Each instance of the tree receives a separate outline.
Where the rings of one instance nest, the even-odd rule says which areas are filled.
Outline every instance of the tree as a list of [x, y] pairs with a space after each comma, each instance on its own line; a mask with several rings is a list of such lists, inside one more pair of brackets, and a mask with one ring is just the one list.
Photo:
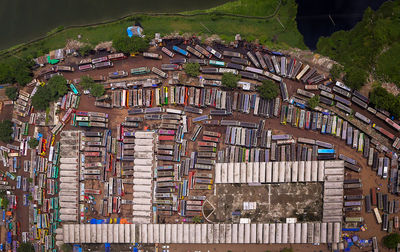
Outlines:
[[279, 94], [279, 89], [278, 87], [273, 81], [269, 80], [264, 80], [263, 82], [262, 80], [262, 85], [257, 87], [257, 89], [259, 93], [261, 98], [266, 99], [272, 99], [276, 98]]
[[39, 141], [35, 138], [31, 138], [28, 142], [29, 147], [32, 149], [36, 148], [39, 144]]
[[318, 95], [317, 95], [313, 96], [313, 97], [309, 99], [308, 104], [311, 109], [313, 109], [318, 106], [320, 101], [320, 96]]
[[337, 64], [334, 64], [331, 69], [330, 72], [331, 78], [334, 80], [336, 80], [340, 78], [343, 71], [343, 67]]
[[21, 243], [18, 248], [17, 251], [20, 252], [35, 252], [34, 246], [29, 242], [25, 243]]
[[222, 85], [226, 87], [226, 88], [233, 89], [237, 87], [237, 83], [240, 79], [241, 77], [240, 75], [236, 75], [232, 73], [224, 73], [221, 80], [222, 81]]
[[50, 92], [52, 97], [52, 101], [56, 100], [60, 97], [64, 95], [68, 92], [67, 80], [62, 76], [58, 75], [54, 76], [48, 81], [47, 86]]
[[79, 50], [78, 51], [81, 56], [85, 57], [89, 55], [90, 55], [93, 50], [93, 46], [89, 44], [84, 45], [83, 47], [79, 48]]
[[344, 78], [345, 83], [350, 87], [357, 90], [361, 88], [366, 80], [367, 74], [363, 69], [356, 67], [350, 67], [346, 69], [345, 70], [346, 74]]
[[376, 72], [380, 77], [386, 81], [393, 82], [399, 87], [400, 85], [400, 71], [398, 65], [398, 60], [396, 60], [400, 58], [400, 43], [395, 43], [391, 48], [379, 56], [377, 61], [377, 65]]
[[11, 100], [15, 101], [17, 99], [18, 95], [18, 88], [14, 87], [7, 87], [5, 91], [6, 96]]
[[90, 89], [95, 83], [93, 79], [89, 76], [82, 76], [80, 81], [79, 84], [83, 89]]
[[400, 243], [400, 235], [397, 233], [391, 233], [383, 238], [383, 242], [384, 246], [390, 249], [394, 249], [396, 248], [398, 243]]
[[0, 83], [13, 83], [17, 82], [22, 86], [24, 86], [32, 80], [32, 75], [31, 68], [34, 64], [31, 58], [26, 57], [24, 58], [18, 58], [12, 57], [7, 59], [0, 62]]
[[0, 123], [0, 140], [6, 143], [8, 143], [12, 142], [12, 138], [11, 136], [13, 132], [12, 125], [13, 127], [13, 123], [9, 120], [5, 120], [1, 122]]
[[142, 52], [146, 51], [149, 45], [147, 41], [143, 38], [139, 37], [134, 37], [130, 38], [124, 34], [125, 35], [120, 35], [113, 39], [113, 46], [117, 51], [125, 53], [133, 53]]
[[388, 111], [397, 118], [400, 117], [400, 98], [399, 96], [395, 96], [382, 87], [378, 86], [373, 89], [370, 93], [370, 103], [374, 105], [378, 108], [380, 108]]
[[184, 65], [184, 69], [187, 75], [188, 75], [192, 77], [197, 77], [200, 73], [200, 65], [197, 63], [188, 63]]
[[104, 94], [105, 90], [104, 86], [100, 84], [94, 83], [95, 84], [91, 86], [90, 91], [90, 92], [93, 96], [98, 97], [102, 96]]
[[35, 109], [40, 110], [44, 110], [48, 107], [50, 102], [52, 99], [50, 90], [46, 87], [39, 86], [38, 90], [32, 98], [32, 104]]

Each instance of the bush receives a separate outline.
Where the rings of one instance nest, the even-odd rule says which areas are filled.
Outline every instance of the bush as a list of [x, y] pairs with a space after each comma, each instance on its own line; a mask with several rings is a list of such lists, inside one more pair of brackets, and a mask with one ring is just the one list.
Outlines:
[[293, 249], [291, 248], [283, 248], [283, 249], [279, 251], [281, 252], [293, 252]]
[[11, 100], [15, 101], [17, 99], [18, 95], [18, 88], [14, 87], [7, 87], [5, 91], [6, 96]]
[[138, 37], [134, 37], [130, 38], [125, 34], [123, 35], [117, 36], [113, 41], [113, 46], [117, 51], [129, 54], [129, 53], [133, 53], [142, 52], [146, 51], [149, 45], [148, 43], [145, 39]]
[[39, 141], [35, 138], [31, 138], [28, 142], [28, 144], [31, 149], [35, 149], [39, 144]]
[[197, 77], [200, 73], [200, 65], [197, 63], [189, 63], [184, 65], [184, 69], [186, 74], [192, 77]]
[[12, 125], [13, 127], [13, 123], [12, 122], [8, 120], [3, 120], [5, 121], [0, 122], [0, 140], [6, 143], [10, 143], [13, 140], [11, 136], [13, 132]]
[[277, 97], [279, 93], [279, 89], [278, 87], [273, 81], [269, 80], [264, 80], [263, 82], [262, 80], [262, 85], [257, 87], [257, 89], [259, 93], [261, 98], [266, 99], [273, 99]]
[[79, 48], [79, 50], [78, 51], [81, 56], [85, 57], [89, 55], [90, 55], [93, 50], [94, 49], [92, 45], [88, 44], [84, 45], [83, 47]]
[[398, 243], [400, 243], [400, 235], [397, 233], [391, 233], [383, 238], [383, 242], [384, 246], [390, 249], [394, 249], [396, 248]]
[[237, 87], [237, 83], [240, 79], [241, 77], [240, 75], [236, 75], [232, 73], [224, 73], [221, 80], [222, 81], [222, 85], [226, 87], [226, 88], [233, 89]]
[[398, 60], [400, 57], [400, 43], [397, 43], [394, 45], [388, 50], [379, 56], [377, 62], [377, 66], [376, 71], [378, 75], [386, 81], [393, 82], [399, 87], [400, 85], [400, 72], [398, 68]]
[[319, 105], [320, 99], [319, 95], [315, 95], [315, 96], [309, 99], [308, 104], [311, 109], [313, 109]]

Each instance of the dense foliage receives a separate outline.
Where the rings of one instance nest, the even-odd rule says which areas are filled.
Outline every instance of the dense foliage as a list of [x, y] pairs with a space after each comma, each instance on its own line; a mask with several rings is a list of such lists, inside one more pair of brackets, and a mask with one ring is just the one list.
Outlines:
[[237, 87], [237, 83], [240, 79], [241, 77], [240, 75], [236, 75], [232, 73], [223, 73], [222, 80], [221, 78], [222, 84], [222, 85], [229, 89], [233, 89]]
[[331, 69], [330, 71], [330, 75], [333, 80], [341, 79], [340, 78], [343, 72], [343, 67], [337, 64], [334, 64]]
[[197, 63], [188, 63], [184, 65], [184, 69], [186, 74], [192, 77], [197, 77], [200, 73], [200, 65]]
[[31, 71], [31, 67], [33, 67], [34, 63], [30, 57], [22, 58], [17, 58], [13, 57], [7, 59], [0, 62], [0, 83], [17, 83], [24, 86], [32, 80], [33, 75]]
[[391, 233], [383, 238], [383, 242], [384, 246], [390, 249], [394, 249], [396, 248], [398, 243], [400, 243], [400, 235], [397, 233]]
[[44, 87], [40, 86], [37, 91], [35, 95], [32, 98], [32, 104], [36, 110], [44, 110], [49, 107], [49, 103], [56, 100], [64, 95], [68, 92], [67, 80], [62, 76], [57, 75], [53, 77], [52, 77]]
[[28, 142], [29, 147], [32, 149], [36, 148], [39, 144], [39, 140], [38, 140], [35, 138], [31, 138]]
[[93, 96], [98, 97], [102, 96], [104, 94], [105, 90], [103, 85], [101, 84], [95, 83], [95, 82], [91, 77], [87, 76], [83, 76], [79, 84], [83, 89], [88, 89]]
[[5, 91], [6, 96], [11, 100], [15, 101], [17, 99], [18, 95], [18, 88], [14, 87], [7, 87]]
[[397, 118], [400, 117], [400, 97], [392, 94], [382, 87], [378, 87], [374, 88], [370, 93], [369, 97], [370, 99], [370, 103], [372, 103], [375, 107], [389, 111], [391, 114]]
[[317, 95], [313, 96], [313, 97], [309, 99], [308, 104], [311, 109], [313, 109], [318, 106], [320, 101], [320, 96], [318, 95]]
[[12, 122], [8, 120], [3, 120], [5, 121], [0, 122], [0, 141], [6, 142], [7, 143], [12, 142], [12, 138], [11, 136], [13, 132], [12, 126], [13, 126]]
[[376, 71], [377, 73], [383, 80], [388, 81], [392, 81], [397, 84], [396, 85], [400, 86], [400, 69], [399, 65], [400, 53], [400, 43], [395, 43], [390, 49], [380, 55], [377, 60], [377, 64]]
[[[376, 74], [380, 77], [384, 77], [388, 80], [393, 81], [399, 84], [398, 79], [394, 77], [396, 73], [392, 67], [395, 62], [391, 60], [390, 51], [399, 55], [400, 53], [395, 43], [400, 41], [400, 19], [398, 18], [400, 14], [400, 1], [387, 1], [375, 12], [369, 8], [365, 11], [363, 18], [352, 30], [335, 32], [329, 37], [323, 37], [319, 39], [317, 46], [317, 50], [322, 54], [329, 56], [343, 65], [346, 76], [346, 84], [353, 88], [359, 89], [365, 82], [369, 72], [373, 71], [377, 63], [377, 70]], [[377, 57], [385, 50], [392, 47], [396, 49], [389, 49], [387, 54], [384, 53], [377, 62]], [[397, 76], [399, 76], [399, 72], [397, 69]]]
[[122, 35], [120, 35], [113, 39], [113, 46], [117, 51], [125, 53], [133, 53], [142, 52], [146, 51], [149, 45], [145, 38], [135, 37], [130, 38], [125, 34]]
[[261, 98], [266, 99], [272, 99], [276, 98], [279, 94], [279, 89], [278, 87], [273, 81], [269, 80], [264, 80], [263, 82], [262, 80], [262, 85], [257, 87], [257, 89], [259, 93]]

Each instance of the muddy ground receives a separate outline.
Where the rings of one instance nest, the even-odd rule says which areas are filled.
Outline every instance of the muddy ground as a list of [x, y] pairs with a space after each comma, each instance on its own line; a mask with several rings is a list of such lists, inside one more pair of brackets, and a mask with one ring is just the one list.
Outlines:
[[[334, 144], [338, 154], [342, 153], [356, 160], [362, 166], [362, 170], [360, 174], [348, 171], [346, 173], [346, 178], [361, 178], [363, 185], [362, 191], [364, 195], [369, 194], [371, 187], [378, 187], [381, 192], [387, 193], [387, 180], [383, 180], [377, 177], [375, 173], [371, 168], [367, 166], [366, 161], [361, 155], [338, 138], [328, 135], [322, 135], [317, 132], [304, 130], [288, 126], [284, 126], [279, 123], [279, 118], [266, 119], [266, 124], [265, 128], [272, 129], [274, 134], [283, 133], [292, 135], [295, 137], [305, 137], [317, 139]], [[328, 251], [326, 245], [317, 246], [311, 245], [227, 245], [205, 245], [184, 244], [180, 245], [170, 245], [170, 251], [268, 251], [278, 251], [284, 247], [291, 247], [296, 251]], [[110, 71], [123, 70], [128, 71], [132, 68], [146, 66], [152, 67], [153, 66], [159, 67], [163, 63], [169, 63], [169, 58], [166, 57], [161, 61], [145, 59], [141, 56], [137, 56], [121, 61], [114, 62], [114, 67], [110, 69], [101, 69], [83, 73], [78, 71], [64, 74], [66, 78], [71, 80], [79, 77], [83, 75], [88, 75], [95, 77], [102, 75], [107, 76]], [[109, 114], [109, 128], [113, 130], [113, 134], [115, 134], [116, 125], [122, 122], [127, 114], [127, 109], [107, 109], [94, 106], [94, 98], [83, 96], [78, 110], [102, 112]], [[377, 236], [379, 241], [388, 233], [380, 231], [382, 227], [376, 223], [375, 218], [372, 213], [365, 213], [364, 208], [361, 213], [368, 227], [367, 231], [354, 233], [363, 239], [367, 239], [373, 236]], [[22, 206], [22, 190], [16, 190], [15, 192], [18, 197], [19, 207], [17, 211], [17, 219], [21, 221], [22, 231], [27, 231], [29, 226], [28, 221], [28, 208]], [[241, 121], [258, 122], [261, 118], [236, 112], [227, 119], [236, 119]], [[396, 133], [395, 131], [381, 121], [357, 106], [353, 105], [352, 108], [379, 122], [380, 125], [391, 132]], [[288, 87], [289, 94], [294, 94], [297, 88], [304, 88], [303, 84], [290, 80], [286, 80]], [[9, 117], [11, 113], [11, 106], [5, 106], [0, 116], [0, 120]], [[88, 188], [102, 189], [101, 184], [95, 181], [86, 181]], [[225, 127], [214, 127], [208, 126], [204, 129], [217, 131], [221, 133], [225, 133]], [[180, 221], [182, 219], [176, 216], [167, 218], [167, 221], [174, 222]], [[96, 210], [98, 213], [100, 202], [101, 196], [96, 196]], [[123, 198], [129, 199], [132, 192], [126, 187], [126, 196]], [[188, 149], [189, 153], [197, 147], [191, 142]], [[126, 209], [123, 205], [123, 215], [128, 216], [130, 209]], [[20, 169], [17, 173], [17, 175], [29, 176]], [[358, 190], [349, 190], [345, 192], [351, 194], [355, 194]], [[64, 130], [77, 129], [69, 125]], [[95, 213], [88, 213], [89, 216], [100, 217]], [[77, 63], [79, 59], [71, 58], [72, 63]], [[263, 189], [265, 190], [262, 194], [268, 194], [268, 189]], [[120, 252], [125, 249], [117, 247]], [[212, 119], [222, 119], [222, 117], [216, 117]], [[391, 194], [388, 198], [395, 199]], [[201, 193], [191, 191], [195, 194], [203, 194]], [[212, 190], [207, 195], [213, 195]], [[29, 157], [21, 159], [22, 162]], [[394, 214], [390, 215], [391, 220]], [[157, 122], [152, 122], [152, 124], [157, 124]], [[12, 186], [16, 182], [11, 182]], [[249, 201], [254, 200], [252, 197]]]

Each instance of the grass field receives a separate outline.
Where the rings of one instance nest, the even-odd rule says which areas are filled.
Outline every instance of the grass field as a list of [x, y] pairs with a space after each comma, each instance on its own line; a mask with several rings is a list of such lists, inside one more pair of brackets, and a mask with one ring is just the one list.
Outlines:
[[206, 10], [186, 12], [181, 14], [209, 13], [210, 14], [189, 17], [160, 15], [158, 16], [142, 14], [133, 15], [122, 20], [96, 26], [81, 27], [73, 28], [59, 28], [60, 32], [50, 32], [52, 35], [32, 44], [24, 44], [13, 47], [14, 51], [10, 49], [1, 51], [0, 55], [7, 56], [14, 55], [23, 56], [30, 55], [36, 57], [44, 54], [53, 49], [64, 47], [68, 39], [77, 39], [79, 34], [83, 37], [79, 40], [94, 45], [104, 41], [110, 41], [117, 35], [125, 32], [126, 28], [138, 21], [140, 22], [148, 36], [153, 36], [157, 31], [163, 35], [169, 34], [174, 32], [183, 33], [189, 33], [199, 35], [207, 35], [218, 34], [224, 41], [233, 41], [235, 34], [240, 33], [245, 40], [252, 41], [258, 39], [263, 44], [271, 48], [278, 49], [282, 48], [295, 47], [303, 49], [306, 48], [302, 36], [297, 29], [297, 25], [295, 19], [297, 10], [297, 6], [294, 0], [283, 0], [278, 12], [274, 17], [257, 19], [226, 16], [219, 14], [224, 13], [253, 16], [258, 17], [266, 17], [272, 15], [279, 4], [280, 0], [240, 0], [232, 2]]

